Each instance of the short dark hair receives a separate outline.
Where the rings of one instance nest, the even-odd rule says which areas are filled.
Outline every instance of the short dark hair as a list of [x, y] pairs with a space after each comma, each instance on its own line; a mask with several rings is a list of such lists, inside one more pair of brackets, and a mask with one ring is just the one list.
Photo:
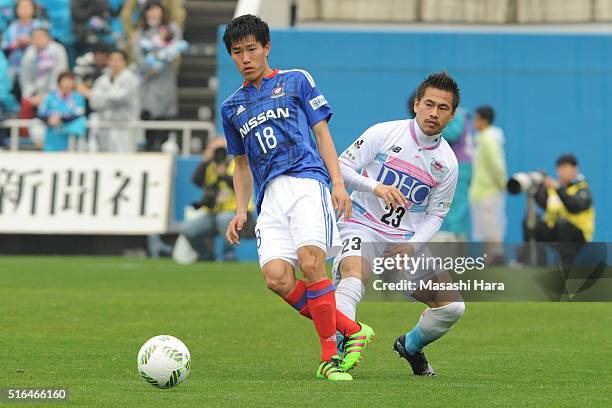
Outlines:
[[65, 71], [59, 74], [57, 81], [58, 85], [64, 78], [70, 78], [73, 80], [77, 79], [76, 78], [75, 74], [72, 72], [68, 70], [69, 71]]
[[578, 166], [578, 163], [576, 157], [572, 154], [565, 154], [563, 155], [562, 155], [557, 159], [556, 164], [557, 167], [564, 164], [568, 164], [574, 166], [574, 167]]
[[416, 93], [416, 99], [420, 101], [423, 97], [427, 89], [431, 87], [444, 91], [452, 92], [453, 97], [453, 113], [459, 105], [460, 101], [460, 90], [455, 80], [451, 77], [450, 77], [446, 71], [440, 71], [442, 72], [430, 74], [418, 87]]
[[235, 18], [227, 25], [223, 36], [223, 40], [227, 50], [227, 52], [231, 54], [231, 47], [242, 39], [253, 36], [257, 42], [264, 46], [270, 42], [270, 33], [268, 24], [255, 15], [247, 14]]
[[479, 115], [482, 119], [486, 120], [489, 124], [492, 124], [495, 118], [495, 113], [494, 109], [490, 106], [479, 106], [475, 111], [475, 113]]
[[112, 50], [112, 48], [110, 44], [104, 41], [99, 41], [95, 43], [94, 43], [92, 47], [92, 51], [95, 55], [95, 53], [106, 54], [110, 54]]

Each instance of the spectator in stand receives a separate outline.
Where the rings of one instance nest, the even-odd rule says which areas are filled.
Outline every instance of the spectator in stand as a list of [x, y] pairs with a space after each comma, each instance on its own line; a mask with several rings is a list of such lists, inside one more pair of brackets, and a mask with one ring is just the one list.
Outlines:
[[[45, 27], [42, 26], [33, 30], [32, 35], [32, 43], [26, 50], [22, 59], [19, 75], [22, 96], [20, 118], [25, 119], [30, 119], [34, 117], [37, 108], [42, 102], [48, 93], [56, 88], [59, 75], [68, 69], [68, 61], [65, 49], [62, 45], [52, 40], [49, 33]], [[41, 141], [43, 135], [39, 134], [31, 134], [35, 142]]]
[[[123, 23], [123, 31], [130, 47], [133, 45], [133, 36], [138, 28], [138, 23], [142, 18], [144, 10], [149, 2], [146, 0], [125, 0], [121, 12], [121, 19]], [[157, 3], [160, 4], [167, 13], [168, 21], [176, 23], [182, 32], [184, 29], [184, 25], [186, 14], [183, 0], [158, 0]]]
[[[95, 124], [95, 120], [114, 121], [124, 123], [140, 119], [140, 101], [138, 97], [139, 79], [127, 66], [127, 55], [122, 51], [117, 50], [112, 52], [109, 59], [108, 70], [96, 80], [91, 91], [82, 85], [77, 88], [88, 98], [93, 112], [90, 118]], [[134, 132], [122, 126], [121, 128], [108, 129], [108, 128], [92, 130], [92, 134], [96, 139], [99, 151], [124, 152], [136, 152], [137, 142]]]
[[112, 43], [112, 38], [110, 34], [109, 19], [109, 7], [108, 0], [71, 0], [71, 9], [76, 55], [82, 55], [88, 52], [92, 49], [93, 45], [101, 41]]
[[124, 37], [123, 23], [120, 16], [124, 2], [124, 0], [108, 0], [109, 8], [109, 26], [112, 38], [113, 38], [113, 43], [117, 49], [126, 49], [126, 41]]
[[16, 0], [0, 0], [0, 31], [4, 31], [8, 26], [15, 18], [15, 8]]
[[[9, 65], [7, 60], [3, 53], [0, 52], [0, 121], [12, 116], [19, 112], [19, 105], [11, 91], [13, 87], [13, 82], [8, 73], [9, 71]], [[0, 149], [5, 145], [5, 139], [9, 134], [9, 129], [0, 129]]]
[[43, 9], [42, 13], [46, 14], [50, 25], [49, 28], [52, 38], [61, 43], [65, 48], [72, 63], [76, 57], [74, 54], [74, 35], [72, 29], [72, 22], [70, 0], [35, 0], [36, 4]]
[[19, 104], [11, 91], [13, 87], [13, 82], [11, 78], [8, 74], [9, 69], [9, 65], [7, 60], [3, 53], [0, 53], [0, 120], [19, 112]]
[[85, 114], [85, 98], [75, 90], [76, 82], [75, 76], [71, 71], [67, 71], [60, 74], [58, 80], [58, 89], [51, 91], [45, 98], [38, 110], [38, 117], [47, 124], [47, 129], [44, 144], [44, 151], [59, 151], [74, 150], [76, 147], [76, 139], [74, 144], [71, 140], [73, 138], [81, 138], [85, 135], [86, 131], [87, 120]]
[[[169, 21], [162, 6], [156, 2], [149, 2], [145, 7], [140, 27], [134, 37], [134, 57], [142, 78], [142, 84], [140, 91], [142, 110], [142, 119], [147, 120], [165, 120], [175, 117], [178, 112], [177, 79], [177, 67], [173, 63], [188, 46], [182, 38], [182, 34], [177, 24]], [[146, 136], [146, 150], [159, 150], [161, 145], [167, 138], [167, 132], [149, 131]]]
[[100, 77], [104, 72], [108, 65], [109, 59], [111, 52], [111, 47], [107, 42], [100, 41], [95, 44], [90, 52], [77, 57], [74, 72], [77, 78], [78, 82], [83, 84], [89, 88], [91, 88], [96, 79]]
[[13, 81], [18, 74], [23, 55], [26, 49], [30, 44], [33, 29], [41, 26], [40, 20], [36, 19], [36, 6], [32, 0], [19, 0], [15, 7], [17, 19], [11, 23], [3, 32], [1, 45], [2, 49], [7, 55], [9, 60], [10, 66], [9, 74]]

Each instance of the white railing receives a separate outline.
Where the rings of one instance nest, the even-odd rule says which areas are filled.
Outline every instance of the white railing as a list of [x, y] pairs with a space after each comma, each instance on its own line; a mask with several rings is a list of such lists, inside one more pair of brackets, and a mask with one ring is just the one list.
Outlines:
[[[180, 131], [180, 135], [182, 142], [182, 149], [181, 154], [184, 156], [190, 155], [192, 132], [196, 130], [208, 131], [208, 141], [217, 136], [214, 123], [207, 121], [135, 121], [124, 122], [105, 121], [98, 120], [87, 124], [89, 128], [104, 129], [119, 129], [140, 130], [173, 130]], [[19, 151], [19, 128], [26, 128], [41, 122], [36, 119], [7, 119], [0, 122], [0, 128], [10, 128], [10, 151]]]

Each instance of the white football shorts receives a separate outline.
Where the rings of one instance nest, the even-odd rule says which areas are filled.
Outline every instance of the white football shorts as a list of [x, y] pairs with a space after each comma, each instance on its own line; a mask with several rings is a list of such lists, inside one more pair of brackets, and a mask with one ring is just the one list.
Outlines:
[[339, 249], [340, 243], [335, 214], [332, 204], [329, 188], [318, 180], [281, 175], [273, 179], [266, 187], [261, 209], [255, 229], [260, 266], [263, 267], [269, 261], [273, 259], [282, 259], [292, 264], [295, 268], [297, 264], [297, 249], [310, 244], [321, 248], [330, 257], [335, 255]]
[[[342, 246], [334, 260], [333, 267], [333, 280], [335, 286], [339, 283], [341, 278], [339, 268], [341, 262], [345, 257], [358, 256], [366, 260], [370, 266], [370, 273], [372, 273], [375, 266], [382, 268], [382, 263], [385, 252], [393, 246], [398, 244], [407, 243], [407, 239], [402, 240], [395, 238], [391, 238], [367, 226], [353, 222], [341, 221], [338, 225], [341, 243]], [[419, 268], [413, 271], [408, 270], [398, 271], [399, 275], [395, 274], [395, 276], [404, 279], [416, 281], [420, 279], [428, 279], [442, 271], [428, 268]], [[431, 253], [427, 245], [423, 245], [421, 248], [413, 257], [430, 257]]]

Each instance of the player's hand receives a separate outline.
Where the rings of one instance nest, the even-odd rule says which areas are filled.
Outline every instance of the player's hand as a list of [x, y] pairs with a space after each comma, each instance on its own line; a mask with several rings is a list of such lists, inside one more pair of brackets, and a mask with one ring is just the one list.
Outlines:
[[350, 219], [352, 214], [352, 203], [350, 197], [346, 191], [343, 185], [339, 186], [334, 186], [331, 195], [332, 203], [337, 215], [337, 219], [340, 219], [341, 215], [344, 214], [344, 219]]
[[226, 238], [228, 242], [232, 244], [238, 245], [240, 244], [239, 235], [240, 232], [243, 228], [247, 220], [247, 215], [239, 213], [234, 216], [234, 217], [229, 224], [226, 234]]
[[378, 197], [384, 200], [385, 203], [388, 208], [395, 209], [397, 205], [397, 207], [403, 207], [407, 202], [405, 197], [396, 187], [387, 185], [381, 183], [374, 189], [374, 194]]
[[405, 243], [403, 244], [399, 244], [388, 247], [384, 253], [384, 257], [394, 257], [397, 255], [406, 255], [410, 257], [414, 255], [415, 251], [414, 246], [410, 243]]

